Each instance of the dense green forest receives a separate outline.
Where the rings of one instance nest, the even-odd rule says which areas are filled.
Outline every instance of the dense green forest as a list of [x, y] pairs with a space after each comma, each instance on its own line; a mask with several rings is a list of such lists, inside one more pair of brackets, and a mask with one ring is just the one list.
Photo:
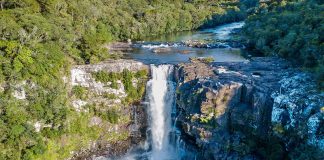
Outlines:
[[303, 1], [297, 0], [275, 0], [273, 1], [265, 1], [264, 3], [260, 3], [256, 9], [254, 14], [249, 16], [243, 29], [243, 34], [250, 49], [254, 49], [259, 54], [269, 56], [279, 56], [288, 59], [293, 62], [316, 74], [320, 88], [324, 88], [324, 0], [307, 0]]
[[[87, 0], [83, 1], [71, 0], [52, 0], [48, 1], [42, 0], [14, 0], [7, 2], [6, 0], [1, 2], [0, 36], [1, 40], [13, 41], [33, 50], [39, 50], [38, 48], [51, 51], [48, 46], [56, 46], [59, 51], [72, 58], [76, 61], [80, 63], [84, 61], [96, 62], [109, 57], [103, 52], [102, 45], [107, 42], [114, 40], [139, 39], [149, 35], [153, 35], [178, 31], [189, 30], [195, 29], [201, 26], [207, 21], [217, 17], [223, 17], [217, 23], [222, 23], [239, 19], [235, 15], [240, 12], [236, 0], [226, 0], [222, 1], [214, 0], [210, 1], [204, 0], [193, 0], [186, 2], [182, 0], [163, 1], [161, 0]], [[230, 15], [225, 20], [224, 15]]]
[[[113, 0], [0, 0], [0, 159], [64, 159], [71, 156], [71, 152], [88, 145], [91, 140], [97, 139], [103, 130], [95, 127], [89, 127], [87, 123], [91, 114], [81, 114], [71, 109], [69, 100], [70, 92], [80, 96], [85, 91], [81, 88], [75, 88], [71, 91], [63, 79], [68, 75], [71, 64], [95, 63], [112, 57], [103, 46], [107, 43], [114, 41], [132, 39], [140, 39], [149, 35], [154, 35], [177, 31], [196, 29], [217, 19], [217, 23], [229, 22], [243, 18], [244, 14], [241, 10], [237, 0]], [[12, 94], [23, 85], [27, 96], [22, 100], [15, 98]], [[46, 126], [40, 132], [36, 132], [34, 126], [38, 121]], [[115, 140], [124, 139], [128, 135], [120, 134], [107, 138]], [[116, 115], [113, 119], [115, 123]]]

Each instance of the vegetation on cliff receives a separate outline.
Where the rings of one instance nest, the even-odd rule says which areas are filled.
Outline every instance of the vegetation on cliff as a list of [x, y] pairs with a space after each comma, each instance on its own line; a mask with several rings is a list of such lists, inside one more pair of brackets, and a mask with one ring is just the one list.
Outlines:
[[249, 48], [255, 49], [259, 54], [266, 55], [275, 55], [283, 57], [313, 71], [315, 71], [317, 76], [320, 87], [324, 88], [324, 30], [324, 5], [322, 0], [308, 0], [304, 1], [292, 0], [284, 0], [282, 1], [267, 1], [258, 5], [255, 9], [255, 13], [248, 18], [242, 32], [246, 38], [247, 43]]
[[[127, 94], [127, 96], [124, 103], [131, 103], [140, 101], [145, 91], [146, 83], [147, 78], [148, 74], [147, 70], [141, 70], [134, 73], [130, 71], [125, 69], [122, 73], [106, 72], [105, 71], [93, 72], [92, 75], [95, 79], [97, 81], [104, 83], [110, 82], [110, 87], [114, 89], [118, 89], [118, 85], [117, 81], [120, 80], [122, 83]], [[136, 86], [133, 85], [134, 81], [134, 78], [139, 79], [139, 82], [137, 82]], [[107, 95], [107, 97], [111, 97], [111, 95]]]

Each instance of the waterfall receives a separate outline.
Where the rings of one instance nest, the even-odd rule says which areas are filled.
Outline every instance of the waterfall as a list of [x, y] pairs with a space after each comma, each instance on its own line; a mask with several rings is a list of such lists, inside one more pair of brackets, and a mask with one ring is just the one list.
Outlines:
[[156, 158], [161, 160], [166, 159], [172, 159], [176, 155], [173, 153], [174, 149], [170, 143], [170, 134], [172, 131], [172, 123], [171, 116], [175, 103], [174, 104], [175, 94], [175, 85], [171, 79], [171, 75], [173, 71], [173, 65], [158, 65], [160, 66], [151, 65], [151, 72], [152, 76], [151, 80], [147, 84], [147, 97], [149, 102], [148, 111], [151, 119], [149, 123], [151, 132], [151, 140], [152, 150], [151, 159], [155, 160]]
[[138, 148], [130, 152], [123, 157], [113, 158], [111, 159], [124, 160], [178, 160], [187, 159], [194, 160], [191, 158], [185, 157], [188, 153], [187, 154], [186, 146], [184, 142], [180, 137], [181, 133], [176, 127], [175, 122], [177, 118], [176, 115], [175, 98], [175, 92], [176, 84], [172, 81], [173, 65], [151, 65], [151, 79], [147, 82], [147, 86], [146, 91], [147, 110], [149, 117], [149, 127], [147, 131], [147, 138], [144, 144], [138, 146]]

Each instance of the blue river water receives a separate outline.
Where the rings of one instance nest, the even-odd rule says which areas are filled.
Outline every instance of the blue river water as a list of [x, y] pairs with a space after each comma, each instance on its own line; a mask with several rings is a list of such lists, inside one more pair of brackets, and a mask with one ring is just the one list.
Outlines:
[[[183, 45], [179, 45], [179, 43], [190, 40], [194, 41], [201, 40], [227, 40], [231, 38], [231, 33], [233, 29], [241, 28], [244, 24], [244, 22], [236, 22], [234, 23], [226, 24], [214, 28], [195, 31], [180, 32], [178, 33], [162, 35], [161, 36], [148, 38], [147, 41], [139, 43], [139, 47], [135, 47], [128, 56], [133, 59], [140, 61], [146, 64], [175, 64], [183, 62], [188, 62], [190, 57], [211, 57], [217, 62], [236, 62], [246, 60], [241, 55], [241, 49], [239, 48], [223, 47], [225, 48], [198, 48], [188, 47]], [[163, 53], [158, 53], [153, 50], [164, 48]]]

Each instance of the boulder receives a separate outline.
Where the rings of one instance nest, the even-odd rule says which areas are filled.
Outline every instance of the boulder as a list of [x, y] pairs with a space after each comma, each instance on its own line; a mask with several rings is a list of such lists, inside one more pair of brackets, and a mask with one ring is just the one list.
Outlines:
[[156, 48], [152, 49], [152, 52], [157, 53], [168, 53], [172, 51], [170, 47], [158, 47], [160, 48]]

